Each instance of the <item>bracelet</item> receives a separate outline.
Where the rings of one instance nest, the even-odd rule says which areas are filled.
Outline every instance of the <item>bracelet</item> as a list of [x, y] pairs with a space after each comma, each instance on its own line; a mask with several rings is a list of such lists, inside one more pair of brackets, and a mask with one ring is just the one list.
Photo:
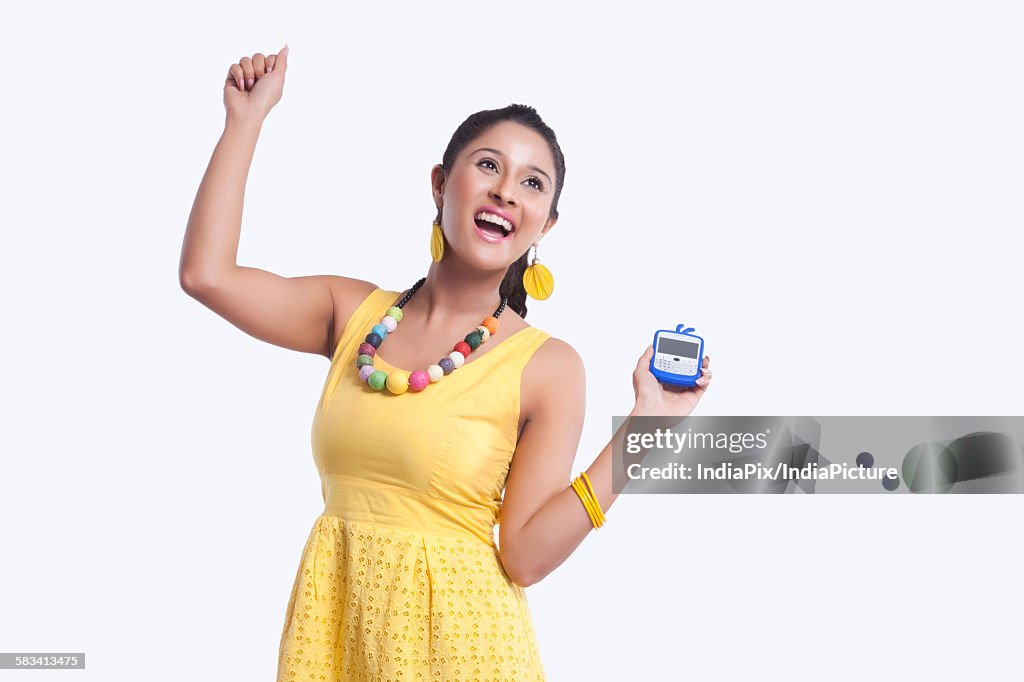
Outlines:
[[600, 522], [595, 512], [584, 485], [579, 479], [574, 479], [572, 483], [572, 487], [580, 498], [583, 504], [587, 514], [594, 528], [600, 527]]
[[605, 521], [605, 518], [602, 510], [601, 510], [596, 492], [589, 478], [588, 474], [584, 471], [581, 476], [586, 485], [591, 497], [594, 506], [601, 524], [603, 525]]
[[604, 515], [597, 500], [596, 494], [588, 477], [584, 471], [583, 474], [572, 481], [571, 486], [581, 500], [594, 528], [599, 528], [604, 525], [605, 521]]
[[573, 480], [571, 485], [581, 500], [594, 528], [600, 527], [600, 523], [589, 496], [589, 492], [585, 488], [584, 484], [578, 478]]

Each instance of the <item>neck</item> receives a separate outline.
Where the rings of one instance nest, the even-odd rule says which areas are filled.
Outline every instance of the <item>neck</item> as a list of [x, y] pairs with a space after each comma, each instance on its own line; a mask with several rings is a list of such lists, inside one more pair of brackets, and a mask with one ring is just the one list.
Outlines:
[[462, 321], [467, 317], [478, 317], [482, 320], [493, 313], [502, 300], [499, 290], [505, 271], [490, 272], [468, 269], [449, 255], [439, 263], [432, 262], [428, 270], [427, 279], [410, 301], [407, 307], [412, 306], [421, 311], [428, 325], [435, 324], [443, 325], [449, 321]]

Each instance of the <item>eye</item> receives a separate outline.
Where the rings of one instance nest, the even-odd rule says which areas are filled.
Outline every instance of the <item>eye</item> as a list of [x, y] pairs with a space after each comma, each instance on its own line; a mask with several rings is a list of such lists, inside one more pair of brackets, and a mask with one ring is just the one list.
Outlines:
[[[493, 159], [485, 158], [477, 162], [478, 167], [486, 167], [494, 171], [498, 171], [498, 165]], [[545, 183], [535, 176], [531, 176], [525, 181], [532, 183], [531, 186], [538, 191], [545, 191]]]

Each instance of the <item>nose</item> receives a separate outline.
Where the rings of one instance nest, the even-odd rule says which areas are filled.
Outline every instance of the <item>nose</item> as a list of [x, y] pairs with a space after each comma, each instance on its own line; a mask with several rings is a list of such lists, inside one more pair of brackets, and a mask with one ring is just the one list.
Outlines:
[[517, 202], [512, 188], [514, 185], [511, 176], [507, 175], [496, 180], [489, 193], [491, 199], [499, 205], [502, 203], [507, 203], [514, 206]]

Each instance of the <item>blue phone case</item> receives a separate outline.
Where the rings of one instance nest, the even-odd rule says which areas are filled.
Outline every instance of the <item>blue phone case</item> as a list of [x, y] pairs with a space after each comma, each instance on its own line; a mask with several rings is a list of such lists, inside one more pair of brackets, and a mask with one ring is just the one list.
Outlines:
[[[655, 332], [652, 344], [654, 351], [650, 362], [649, 371], [661, 382], [681, 386], [695, 386], [698, 378], [700, 378], [704, 355], [704, 342], [703, 338], [691, 333], [695, 329], [681, 324], [674, 330], [659, 330]], [[663, 332], [676, 333], [699, 341], [696, 374], [679, 374], [662, 370], [655, 367], [659, 339], [659, 335]]]

